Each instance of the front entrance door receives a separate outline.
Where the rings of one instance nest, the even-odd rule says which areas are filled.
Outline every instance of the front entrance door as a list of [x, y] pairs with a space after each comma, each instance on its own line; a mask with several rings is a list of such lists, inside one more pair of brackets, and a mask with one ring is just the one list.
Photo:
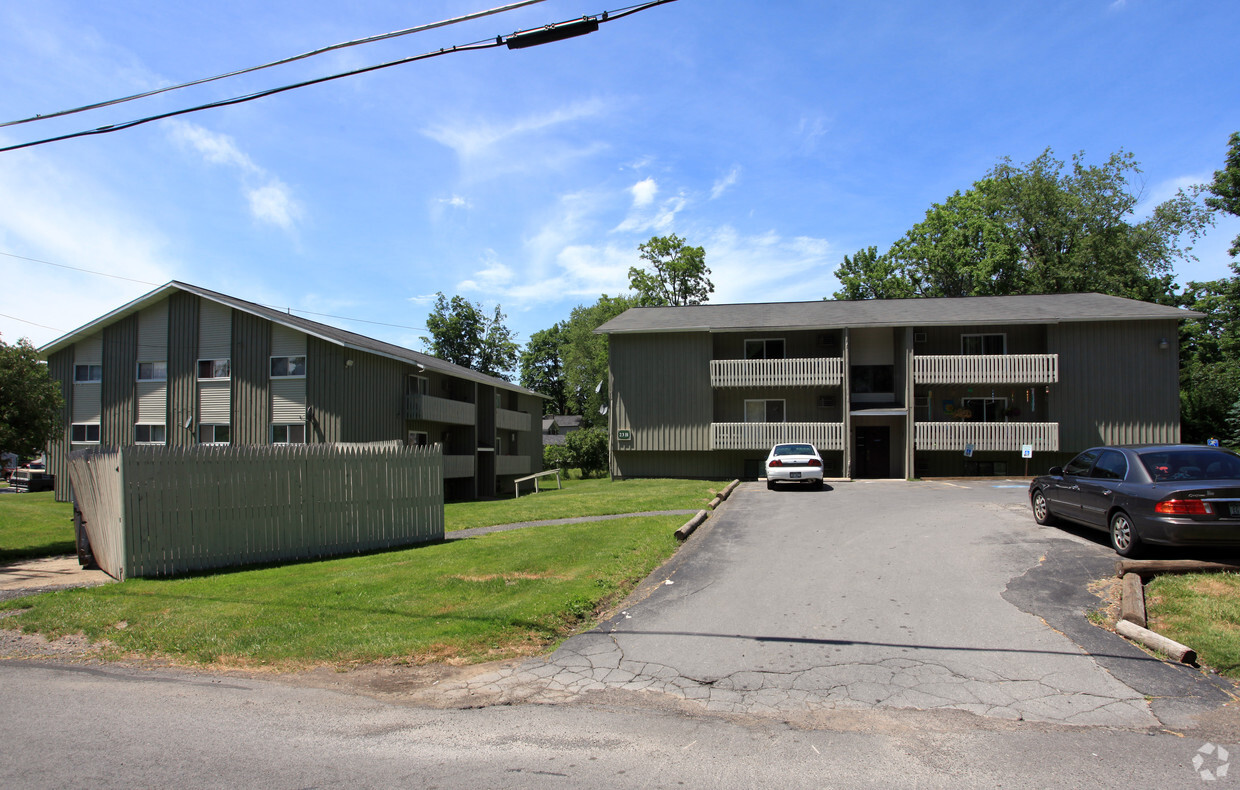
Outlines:
[[856, 426], [855, 431], [855, 477], [859, 479], [884, 479], [890, 477], [890, 426]]

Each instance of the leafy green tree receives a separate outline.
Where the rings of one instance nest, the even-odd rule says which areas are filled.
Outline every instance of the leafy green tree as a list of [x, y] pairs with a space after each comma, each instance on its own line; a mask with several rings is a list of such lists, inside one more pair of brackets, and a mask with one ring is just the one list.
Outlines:
[[564, 341], [564, 321], [547, 329], [536, 332], [532, 335], [520, 357], [520, 382], [522, 386], [548, 396], [544, 403], [544, 414], [567, 414], [567, 394], [562, 357]]
[[715, 289], [709, 278], [710, 270], [705, 263], [705, 249], [687, 246], [685, 240], [673, 234], [666, 237], [654, 237], [639, 246], [640, 257], [650, 264], [651, 270], [629, 268], [630, 289], [637, 292], [639, 305], [644, 306], [680, 306], [703, 304]]
[[567, 434], [565, 446], [567, 451], [568, 461], [570, 465], [581, 470], [583, 477], [589, 477], [607, 472], [609, 462], [608, 447], [608, 434], [604, 428], [584, 428]]
[[1005, 158], [965, 193], [956, 192], [941, 204], [933, 204], [923, 219], [880, 256], [874, 247], [859, 252], [835, 271], [842, 287], [834, 296], [845, 299], [1096, 292], [1167, 303], [1174, 302], [1174, 263], [1190, 255], [1191, 243], [1209, 221], [1208, 213], [1187, 190], [1156, 207], [1149, 219], [1135, 221], [1134, 212], [1141, 196], [1130, 187], [1130, 179], [1141, 172], [1131, 153], [1118, 152], [1101, 165], [1087, 165], [1082, 154], [1074, 155], [1069, 168], [1048, 149], [1035, 159], [1019, 167]]
[[1228, 432], [1226, 437], [1225, 444], [1234, 450], [1240, 448], [1240, 398], [1232, 406], [1227, 419]]
[[27, 459], [39, 456], [61, 427], [60, 412], [63, 402], [60, 385], [50, 377], [46, 365], [39, 361], [36, 351], [27, 338], [22, 338], [14, 345], [8, 345], [0, 338], [0, 451], [11, 452]]
[[479, 304], [472, 303], [458, 295], [448, 300], [441, 291], [437, 296], [435, 307], [427, 319], [427, 327], [432, 337], [421, 337], [429, 353], [446, 361], [506, 380], [516, 365], [519, 346], [513, 339], [512, 333], [504, 324], [505, 316], [497, 304], [492, 316], [487, 315]]
[[549, 445], [543, 446], [543, 470], [558, 469], [566, 469], [570, 468], [568, 453], [565, 445]]
[[638, 304], [638, 297], [602, 295], [594, 305], [581, 305], [573, 309], [569, 319], [564, 323], [562, 359], [566, 389], [566, 412], [583, 416], [583, 427], [606, 425], [608, 420], [601, 410], [608, 401], [608, 339], [606, 335], [595, 334], [594, 329]]
[[[1215, 172], [1213, 182], [1205, 187], [1210, 196], [1205, 199], [1205, 203], [1213, 210], [1240, 216], [1240, 132], [1236, 132], [1231, 135], [1224, 169]], [[1240, 235], [1238, 235], [1229, 251], [1232, 257], [1240, 257]]]

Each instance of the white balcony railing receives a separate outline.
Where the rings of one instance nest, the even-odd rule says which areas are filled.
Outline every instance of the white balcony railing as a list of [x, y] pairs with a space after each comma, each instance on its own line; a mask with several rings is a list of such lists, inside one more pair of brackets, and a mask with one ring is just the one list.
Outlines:
[[496, 425], [497, 429], [505, 430], [528, 431], [532, 430], [532, 419], [529, 413], [497, 408], [496, 411]]
[[839, 386], [842, 382], [842, 360], [838, 358], [796, 358], [790, 359], [732, 360], [712, 360], [710, 364], [712, 387], [805, 386]]
[[529, 456], [509, 455], [497, 455], [495, 459], [496, 463], [496, 474], [501, 476], [506, 475], [523, 475], [531, 473], [532, 469], [532, 461]]
[[1034, 451], [1059, 451], [1059, 423], [1022, 422], [994, 423], [968, 422], [917, 422], [915, 426], [915, 450], [941, 450], [962, 451], [970, 444], [978, 451], [1018, 451], [1026, 444], [1032, 445]]
[[443, 475], [444, 479], [473, 477], [475, 461], [474, 456], [470, 455], [443, 455]]
[[407, 419], [428, 421], [460, 425], [476, 425], [476, 404], [419, 394], [408, 394], [406, 398], [406, 411]]
[[774, 444], [795, 442], [811, 444], [821, 451], [838, 450], [843, 449], [844, 434], [843, 423], [827, 423], [786, 422], [782, 423], [711, 423], [711, 450], [769, 450]]
[[914, 357], [914, 381], [918, 384], [1045, 384], [1058, 382], [1058, 354], [1024, 354], [1020, 355], [927, 355]]

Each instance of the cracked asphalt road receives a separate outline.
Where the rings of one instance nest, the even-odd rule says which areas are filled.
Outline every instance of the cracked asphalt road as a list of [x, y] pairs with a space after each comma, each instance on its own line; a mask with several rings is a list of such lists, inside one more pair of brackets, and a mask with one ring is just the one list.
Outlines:
[[664, 695], [720, 713], [781, 716], [833, 709], [959, 710], [1001, 719], [1130, 728], [1181, 727], [1229, 699], [1224, 683], [1191, 669], [1158, 662], [1113, 634], [1088, 624], [1083, 614], [1098, 603], [1085, 589], [1089, 581], [1106, 575], [1115, 557], [1108, 548], [1066, 531], [1036, 525], [1027, 512], [1025, 485], [1000, 481], [938, 482], [871, 481], [840, 483], [823, 491], [768, 491], [759, 484], [745, 484], [672, 561], [616, 617], [595, 630], [570, 639], [553, 654], [436, 689], [467, 704], [564, 701], [582, 693], [608, 691]]

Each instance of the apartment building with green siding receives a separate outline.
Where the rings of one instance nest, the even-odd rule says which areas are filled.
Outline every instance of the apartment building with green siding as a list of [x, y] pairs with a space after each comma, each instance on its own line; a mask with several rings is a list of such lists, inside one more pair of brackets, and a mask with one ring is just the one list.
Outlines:
[[775, 442], [808, 442], [823, 454], [827, 477], [864, 478], [1037, 474], [1092, 445], [1179, 441], [1178, 328], [1199, 313], [1100, 294], [1052, 295], [715, 305], [633, 308], [596, 330], [609, 336], [611, 473], [616, 477], [759, 477], [766, 453]]
[[171, 282], [38, 349], [64, 393], [63, 432], [49, 445], [49, 469], [56, 474], [56, 499], [71, 498], [65, 460], [70, 451], [93, 446], [226, 444], [241, 445], [399, 441], [417, 445], [440, 443], [444, 454], [445, 495], [448, 499], [483, 497], [511, 489], [514, 478], [542, 470], [541, 414], [544, 396], [511, 383], [427, 355], [185, 283]]

